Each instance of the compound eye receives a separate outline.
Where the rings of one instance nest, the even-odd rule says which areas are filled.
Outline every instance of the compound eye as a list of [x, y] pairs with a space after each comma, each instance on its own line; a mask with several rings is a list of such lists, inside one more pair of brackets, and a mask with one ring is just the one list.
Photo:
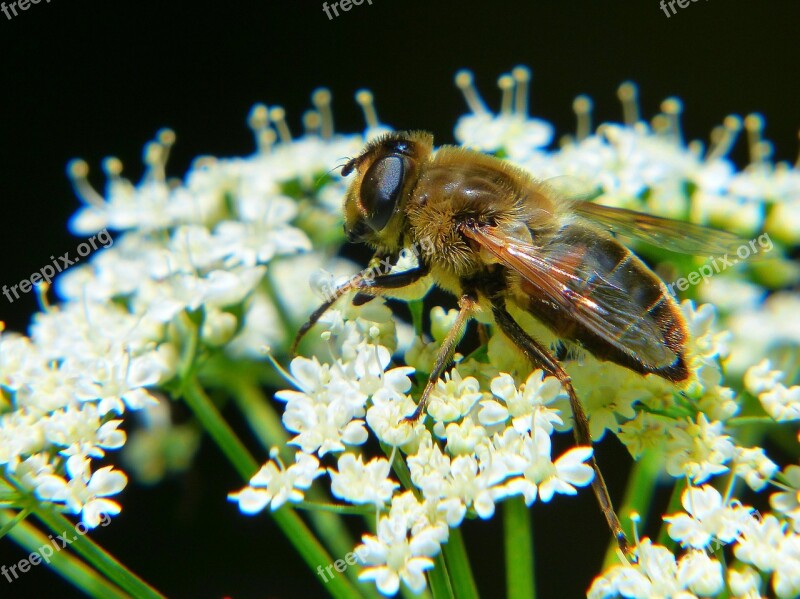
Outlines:
[[391, 155], [375, 161], [366, 172], [360, 189], [362, 206], [368, 215], [366, 219], [372, 230], [379, 231], [383, 229], [390, 219], [394, 211], [402, 191], [405, 167], [402, 157]]

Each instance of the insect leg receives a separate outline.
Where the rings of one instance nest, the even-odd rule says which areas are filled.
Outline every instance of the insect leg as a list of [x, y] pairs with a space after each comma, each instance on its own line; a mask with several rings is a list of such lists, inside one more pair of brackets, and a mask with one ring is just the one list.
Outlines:
[[[577, 444], [581, 446], [592, 446], [587, 416], [574, 390], [569, 376], [555, 357], [543, 346], [526, 333], [507, 311], [502, 299], [492, 300], [493, 315], [498, 326], [526, 356], [534, 366], [539, 365], [558, 378], [568, 395], [574, 419], [573, 433]], [[628, 541], [613, 507], [605, 482], [593, 453], [590, 462], [595, 474], [592, 483], [592, 488], [610, 529], [623, 553], [627, 555], [629, 551]]]
[[291, 355], [295, 355], [297, 347], [304, 336], [319, 320], [330, 307], [343, 295], [352, 289], [358, 292], [357, 297], [363, 294], [372, 297], [381, 295], [390, 290], [409, 286], [427, 274], [429, 270], [427, 265], [421, 265], [417, 268], [408, 270], [404, 272], [375, 276], [369, 278], [365, 276], [371, 269], [363, 271], [333, 290], [329, 298], [324, 302], [310, 315], [308, 319], [299, 329], [290, 350]]
[[431, 392], [446, 368], [452, 361], [457, 346], [464, 334], [467, 325], [471, 318], [477, 302], [475, 296], [468, 294], [463, 294], [459, 300], [459, 312], [454, 323], [448, 332], [436, 357], [435, 363], [414, 413], [405, 420], [416, 422], [424, 412]]

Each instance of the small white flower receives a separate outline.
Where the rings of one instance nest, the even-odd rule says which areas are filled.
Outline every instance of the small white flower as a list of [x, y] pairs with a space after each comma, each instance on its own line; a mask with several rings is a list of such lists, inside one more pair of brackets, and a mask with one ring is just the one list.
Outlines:
[[749, 368], [744, 375], [744, 383], [747, 390], [755, 396], [767, 391], [771, 391], [779, 382], [783, 378], [784, 373], [778, 370], [771, 370], [771, 364], [769, 359], [764, 359], [756, 365]]
[[738, 447], [735, 449], [734, 468], [734, 473], [743, 478], [750, 488], [757, 492], [762, 490], [778, 470], [778, 466], [766, 456], [763, 449], [759, 447], [751, 448], [742, 448]]
[[319, 462], [316, 457], [299, 451], [295, 456], [295, 463], [284, 469], [281, 463], [270, 460], [250, 479], [249, 484], [239, 491], [228, 495], [228, 500], [238, 502], [240, 510], [246, 514], [255, 514], [269, 506], [273, 512], [287, 502], [299, 503], [304, 499], [304, 491], [309, 489], [314, 479], [321, 475], [325, 471], [319, 467]]
[[594, 473], [591, 467], [585, 463], [592, 457], [592, 449], [588, 447], [575, 447], [567, 451], [554, 462], [551, 461], [551, 439], [542, 429], [535, 429], [533, 437], [526, 435], [523, 439], [521, 459], [524, 463], [520, 477], [509, 480], [504, 487], [504, 494], [509, 495], [522, 494], [527, 505], [531, 505], [538, 497], [544, 502], [549, 502], [556, 493], [572, 495], [577, 493], [576, 486], [580, 487], [588, 485], [593, 479]]
[[127, 483], [127, 476], [119, 470], [115, 470], [110, 466], [104, 467], [92, 473], [90, 467], [90, 460], [79, 455], [68, 458], [66, 467], [70, 480], [68, 481], [54, 474], [44, 474], [36, 478], [36, 492], [39, 498], [57, 503], [63, 503], [72, 514], [81, 514], [82, 520], [88, 527], [93, 528], [99, 525], [103, 515], [117, 515], [121, 510], [119, 504], [106, 498], [120, 493]]
[[456, 368], [452, 370], [439, 379], [431, 394], [427, 412], [435, 420], [441, 422], [452, 422], [468, 414], [476, 403], [482, 396], [479, 381], [473, 377], [463, 378]]
[[401, 581], [405, 583], [413, 593], [420, 593], [425, 588], [426, 582], [424, 572], [435, 566], [432, 558], [440, 552], [441, 538], [441, 529], [431, 526], [415, 527], [416, 518], [409, 518], [408, 506], [401, 509], [395, 509], [395, 503], [406, 504], [405, 495], [395, 497], [389, 516], [384, 516], [379, 519], [376, 536], [365, 534], [362, 538], [363, 544], [355, 549], [367, 567], [359, 575], [359, 580], [371, 580], [375, 582], [378, 589], [384, 595], [395, 595], [399, 590]]
[[750, 517], [751, 509], [736, 505], [727, 505], [723, 503], [721, 494], [708, 484], [701, 487], [688, 487], [682, 494], [682, 505], [687, 513], [663, 517], [669, 523], [668, 530], [670, 537], [686, 546], [699, 549], [708, 547], [714, 538], [725, 544], [732, 542], [739, 534], [746, 518]]
[[385, 458], [375, 458], [364, 464], [361, 456], [355, 456], [351, 453], [344, 453], [338, 460], [338, 471], [331, 468], [327, 469], [332, 479], [331, 490], [334, 496], [356, 504], [372, 503], [378, 508], [389, 502], [395, 489], [400, 485], [389, 478], [391, 466]]
[[800, 419], [800, 386], [794, 386], [787, 388], [779, 382], [770, 390], [759, 394], [759, 399], [765, 411], [774, 419], [780, 422]]
[[685, 426], [669, 428], [670, 438], [666, 444], [667, 456], [666, 470], [672, 476], [689, 476], [695, 484], [702, 483], [711, 476], [727, 471], [726, 463], [734, 456], [734, 446], [728, 435], [723, 434], [723, 424], [719, 422], [709, 422], [705, 415], [700, 412], [696, 422], [690, 422]]
[[563, 423], [558, 411], [549, 405], [567, 396], [557, 378], [552, 376], [545, 377], [543, 370], [534, 370], [518, 389], [511, 375], [502, 373], [491, 381], [490, 386], [493, 394], [503, 402], [492, 400], [485, 400], [481, 402], [480, 422], [487, 426], [502, 423], [510, 417], [513, 427], [520, 432], [527, 432], [535, 428], [540, 428], [548, 435], [552, 433], [554, 425], [559, 425]]

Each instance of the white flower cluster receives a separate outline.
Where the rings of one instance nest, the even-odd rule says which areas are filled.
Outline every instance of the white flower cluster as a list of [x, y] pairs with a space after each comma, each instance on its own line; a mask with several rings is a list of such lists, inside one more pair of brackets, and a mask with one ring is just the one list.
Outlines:
[[[294, 435], [290, 443], [299, 447], [297, 464], [309, 464], [305, 477], [291, 475], [294, 465], [281, 473], [270, 461], [242, 491], [231, 496], [248, 512], [287, 500], [300, 502], [318, 463], [327, 453], [337, 454], [336, 467], [328, 468], [332, 495], [354, 505], [371, 504], [379, 511], [375, 535], [366, 535], [356, 551], [366, 566], [360, 578], [375, 581], [382, 594], [396, 594], [401, 580], [417, 593], [426, 585], [422, 572], [434, 566], [432, 561], [448, 538], [450, 528], [459, 526], [469, 512], [485, 519], [494, 516], [496, 502], [512, 496], [522, 496], [529, 505], [537, 499], [548, 503], [555, 494], [576, 494], [576, 488], [590, 484], [594, 472], [586, 462], [592, 456], [592, 448], [578, 446], [554, 458], [550, 446], [555, 424], [563, 424], [561, 410], [552, 405], [566, 397], [559, 382], [536, 369], [519, 386], [508, 373], [498, 373], [484, 390], [474, 376], [462, 377], [456, 368], [440, 381], [431, 396], [432, 433], [425, 425], [425, 418], [413, 423], [406, 419], [416, 409], [411, 391], [413, 367], [389, 367], [394, 347], [392, 336], [383, 335], [390, 347], [376, 343], [382, 323], [364, 319], [389, 310], [377, 299], [361, 309], [351, 309], [351, 319], [344, 319], [338, 310], [331, 310], [325, 335], [334, 359], [328, 363], [297, 356], [291, 363], [291, 376], [296, 390], [279, 391], [275, 398], [286, 402], [282, 423]], [[389, 456], [367, 460], [355, 452], [366, 443], [371, 433], [389, 452]], [[413, 488], [404, 490], [392, 476], [391, 460], [405, 460]], [[440, 310], [433, 312], [434, 330], [441, 330], [446, 314]]]
[[[96, 526], [103, 514], [117, 514], [121, 507], [110, 498], [126, 487], [127, 475], [119, 469], [98, 464], [108, 450], [121, 449], [127, 438], [121, 427], [126, 411], [146, 410], [147, 429], [134, 431], [133, 468], [152, 483], [168, 470], [186, 466], [198, 443], [194, 431], [172, 426], [159, 398], [190, 371], [202, 378], [201, 357], [206, 364], [220, 354], [230, 360], [263, 359], [263, 343], [283, 343], [293, 331], [281, 319], [278, 302], [284, 301], [302, 316], [315, 299], [290, 302], [285, 290], [275, 292], [274, 277], [291, 288], [291, 277], [301, 275], [294, 287], [307, 285], [307, 270], [322, 266], [322, 254], [299, 257], [308, 261], [302, 265], [276, 259], [310, 250], [314, 227], [303, 230], [296, 225], [302, 219], [321, 226], [338, 218], [338, 202], [345, 186], [338, 177], [327, 177], [318, 189], [314, 183], [343, 155], [356, 151], [365, 142], [363, 137], [312, 133], [299, 142], [277, 138], [265, 121], [272, 118], [288, 136], [281, 109], [256, 106], [250, 119], [260, 150], [246, 158], [227, 159], [199, 158], [183, 182], [166, 178], [166, 161], [175, 136], [165, 129], [145, 149], [146, 173], [136, 186], [121, 176], [121, 162], [111, 157], [103, 165], [109, 181], [102, 195], [89, 185], [87, 164], [74, 160], [68, 169], [83, 206], [71, 221], [77, 234], [114, 231], [115, 238], [106, 250], [59, 276], [56, 282], [62, 304], [49, 306], [46, 286], [39, 290], [46, 309], [34, 317], [28, 336], [8, 332], [0, 334], [0, 480], [21, 494], [29, 492], [81, 517], [88, 526]], [[283, 476], [298, 483], [311, 475]], [[259, 478], [272, 489], [269, 471]]]
[[[728, 587], [731, 597], [746, 599], [762, 597], [762, 575], [771, 577], [773, 589], [777, 597], [792, 598], [800, 595], [800, 534], [787, 529], [786, 523], [770, 513], [763, 517], [751, 507], [726, 499], [713, 486], [688, 487], [681, 496], [685, 512], [665, 517], [670, 537], [688, 550], [677, 560], [670, 550], [645, 538], [635, 548], [635, 563], [613, 566], [595, 580], [587, 595], [591, 599], [614, 597], [646, 598], [653, 597], [679, 597], [683, 599], [718, 596]], [[727, 545], [738, 563], [728, 568], [718, 558], [720, 550]], [[714, 552], [712, 557], [706, 551]]]
[[[357, 94], [369, 124], [364, 135], [334, 135], [328, 91], [320, 89], [313, 97], [316, 110], [305, 114], [306, 135], [292, 141], [283, 108], [256, 106], [249, 117], [259, 148], [251, 157], [231, 159], [199, 158], [182, 182], [166, 178], [166, 161], [175, 136], [164, 130], [145, 149], [146, 174], [136, 186], [122, 177], [118, 159], [104, 162], [108, 183], [103, 195], [88, 185], [86, 164], [74, 161], [69, 170], [84, 205], [71, 222], [76, 233], [91, 234], [105, 228], [116, 233], [114, 245], [56, 279], [62, 303], [36, 314], [28, 336], [0, 333], [0, 482], [78, 515], [90, 526], [121, 508], [111, 498], [126, 486], [126, 474], [98, 461], [126, 443], [122, 418], [133, 409], [146, 414], [156, 433], [137, 444], [137, 460], [155, 461], [171, 430], [161, 395], [178, 395], [188, 376], [210, 384], [220, 372], [234, 373], [264, 359], [264, 344], [283, 349], [316, 302], [307, 280], [342, 243], [339, 211], [346, 183], [330, 168], [382, 130], [367, 92]], [[779, 468], [761, 447], [744, 446], [737, 439], [737, 424], [753, 416], [778, 425], [800, 419], [800, 394], [792, 379], [800, 349], [797, 293], [784, 291], [763, 300], [766, 288], [782, 288], [800, 279], [799, 272], [779, 256], [781, 246], [800, 242], [800, 169], [772, 161], [761, 116], [728, 117], [705, 153], [698, 142], [683, 144], [679, 122], [680, 102], [669, 98], [650, 125], [640, 119], [633, 85], [620, 87], [626, 123], [591, 127], [591, 102], [577, 99], [578, 132], [552, 150], [553, 126], [527, 115], [530, 72], [520, 67], [499, 80], [503, 96], [500, 114], [489, 112], [465, 72], [456, 77], [472, 111], [456, 125], [457, 141], [509, 159], [541, 178], [566, 176], [595, 185], [603, 202], [749, 233], [765, 230], [778, 242], [768, 270], [734, 268], [712, 280], [700, 297], [720, 297], [720, 313], [711, 305], [681, 304], [690, 332], [688, 360], [693, 382], [681, 390], [655, 376], [644, 377], [586, 355], [570, 355], [564, 364], [587, 411], [593, 439], [616, 434], [634, 456], [658, 450], [667, 474], [689, 483], [682, 512], [667, 516], [670, 535], [687, 549], [680, 557], [644, 538], [636, 547], [634, 562], [614, 566], [594, 582], [592, 597], [691, 597], [719, 594], [725, 585], [734, 597], [759, 597], [766, 576], [780, 598], [800, 593], [800, 466]], [[287, 467], [275, 452], [247, 486], [230, 496], [246, 514], [302, 502], [315, 481], [324, 482], [338, 500], [375, 511], [374, 533], [361, 537], [362, 577], [388, 596], [399, 591], [401, 582], [418, 593], [451, 531], [467, 517], [492, 518], [497, 503], [514, 495], [529, 504], [576, 491], [592, 482], [591, 447], [578, 447], [553, 456], [552, 434], [572, 428], [567, 399], [558, 381], [532, 368], [501, 334], [491, 336], [486, 350], [463, 359], [436, 386], [425, 418], [410, 423], [420, 390], [413, 376], [426, 372], [455, 315], [439, 308], [431, 311], [433, 341], [396, 342], [401, 329], [382, 300], [351, 308], [343, 300], [321, 320], [323, 353], [292, 360], [289, 389], [274, 396], [285, 404], [283, 424], [297, 453]], [[756, 520], [753, 509], [707, 485], [722, 475], [744, 482], [755, 492], [778, 488], [769, 501], [774, 512]], [[746, 129], [752, 164], [738, 172], [727, 155], [740, 128]], [[197, 442], [190, 442], [173, 464], [138, 468], [154, 481], [164, 471], [187, 462]], [[708, 553], [717, 544], [731, 545], [737, 562], [729, 566]], [[520, 323], [547, 344], [554, 340], [540, 325], [519, 314]], [[405, 366], [393, 363], [394, 355], [404, 354]]]

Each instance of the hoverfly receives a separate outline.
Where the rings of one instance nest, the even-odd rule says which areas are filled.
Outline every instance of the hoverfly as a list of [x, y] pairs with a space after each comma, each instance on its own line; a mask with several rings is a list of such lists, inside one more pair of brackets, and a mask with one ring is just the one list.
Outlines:
[[[344, 198], [344, 226], [348, 240], [368, 243], [381, 261], [396, 260], [402, 249], [423, 242], [434, 250], [419, 257], [419, 267], [404, 272], [351, 279], [314, 312], [299, 332], [294, 346], [336, 300], [351, 288], [357, 292], [353, 301], [361, 304], [375, 296], [392, 295], [426, 277], [458, 298], [459, 313], [439, 352], [412, 420], [422, 415], [432, 389], [451, 361], [468, 323], [479, 311], [492, 315], [495, 326], [523, 352], [532, 364], [557, 377], [567, 393], [574, 418], [574, 435], [578, 444], [591, 446], [587, 417], [568, 376], [556, 356], [521, 327], [509, 313], [509, 304], [533, 315], [560, 338], [574, 342], [597, 357], [642, 374], [654, 374], [677, 384], [689, 378], [686, 356], [687, 327], [679, 307], [657, 275], [614, 237], [616, 233], [632, 236], [678, 252], [724, 254], [737, 246], [740, 240], [730, 233], [589, 202], [560, 199], [548, 186], [503, 159], [459, 147], [444, 146], [434, 151], [432, 134], [416, 131], [390, 133], [370, 142], [360, 154], [343, 165], [342, 175], [356, 174]], [[621, 549], [627, 553], [628, 544], [596, 462], [592, 456], [594, 494]]]

